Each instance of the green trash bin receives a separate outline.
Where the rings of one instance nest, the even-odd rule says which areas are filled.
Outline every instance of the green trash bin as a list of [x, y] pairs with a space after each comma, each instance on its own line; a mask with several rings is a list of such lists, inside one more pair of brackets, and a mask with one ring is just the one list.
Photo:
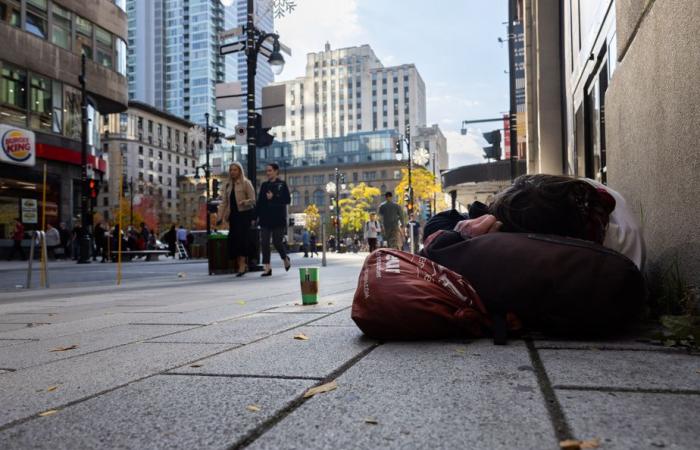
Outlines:
[[229, 258], [228, 251], [228, 235], [217, 233], [213, 233], [208, 236], [207, 245], [207, 252], [209, 275], [223, 274], [235, 273], [235, 262]]

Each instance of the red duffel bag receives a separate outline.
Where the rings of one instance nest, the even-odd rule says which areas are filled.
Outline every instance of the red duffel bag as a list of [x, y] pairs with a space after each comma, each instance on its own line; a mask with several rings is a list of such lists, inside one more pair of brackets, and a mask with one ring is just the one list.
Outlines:
[[[491, 322], [478, 295], [462, 276], [424, 257], [390, 249], [379, 249], [368, 256], [364, 262], [353, 301], [351, 318], [367, 336], [380, 339], [430, 339], [454, 337], [479, 337], [488, 333]], [[511, 322], [511, 328], [518, 328]]]

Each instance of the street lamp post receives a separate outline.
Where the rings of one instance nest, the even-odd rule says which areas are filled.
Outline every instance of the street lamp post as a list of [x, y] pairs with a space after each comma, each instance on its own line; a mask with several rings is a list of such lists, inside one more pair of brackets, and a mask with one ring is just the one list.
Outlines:
[[412, 162], [411, 148], [410, 125], [406, 125], [405, 136], [399, 136], [395, 153], [396, 160], [400, 162], [403, 158], [403, 151], [400, 143], [405, 142], [406, 144], [408, 160], [408, 199], [406, 207], [409, 214], [413, 211], [414, 202], [414, 198], [412, 186]]
[[247, 0], [247, 20], [245, 28], [246, 36], [247, 72], [247, 140], [248, 150], [247, 161], [248, 177], [253, 185], [257, 188], [257, 155], [256, 151], [257, 137], [255, 103], [255, 79], [257, 71], [257, 56], [264, 42], [269, 38], [273, 38], [272, 51], [268, 59], [272, 70], [275, 75], [279, 75], [284, 67], [284, 59], [280, 53], [279, 35], [275, 33], [267, 33], [257, 29], [254, 22], [254, 0]]
[[130, 224], [132, 227], [134, 226], [133, 219], [134, 197], [134, 188], [133, 177], [130, 177], [129, 185], [130, 199]]
[[88, 142], [88, 103], [86, 85], [86, 57], [83, 52], [81, 59], [81, 73], [79, 77], [79, 82], [81, 86], [81, 120], [82, 124], [81, 137], [81, 197], [80, 195], [81, 211], [82, 235], [79, 242], [79, 251], [78, 264], [84, 264], [90, 263], [89, 255], [90, 251], [90, 238], [89, 227], [90, 221], [88, 215], [88, 193], [87, 170]]
[[207, 234], [211, 234], [210, 199], [210, 179], [211, 175], [210, 158], [210, 152], [212, 149], [214, 144], [221, 143], [221, 139], [224, 134], [216, 127], [210, 126], [209, 113], [205, 113], [205, 164], [198, 166], [196, 166], [195, 179], [199, 179], [199, 169], [204, 170], [206, 187], [205, 192], [206, 218], [206, 230]]
[[[338, 253], [340, 245], [340, 210], [339, 203], [341, 190], [346, 190], [345, 178], [345, 174], [340, 173], [338, 168], [335, 168], [335, 182], [330, 181], [326, 186], [326, 190], [331, 196], [331, 201], [335, 203], [335, 214], [336, 222], [335, 226], [336, 236], [336, 244], [335, 248]], [[330, 206], [331, 212], [333, 209], [333, 203]]]

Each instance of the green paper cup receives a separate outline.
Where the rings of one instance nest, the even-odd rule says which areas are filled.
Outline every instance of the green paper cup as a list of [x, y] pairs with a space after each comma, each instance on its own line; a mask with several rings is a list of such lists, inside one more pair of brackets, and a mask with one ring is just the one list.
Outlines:
[[319, 268], [299, 268], [303, 306], [304, 305], [313, 305], [318, 303], [319, 291]]

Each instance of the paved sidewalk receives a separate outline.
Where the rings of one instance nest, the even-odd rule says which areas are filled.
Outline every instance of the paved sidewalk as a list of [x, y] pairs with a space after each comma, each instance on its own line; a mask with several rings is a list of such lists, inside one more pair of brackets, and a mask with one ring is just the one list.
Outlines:
[[[300, 306], [297, 271], [286, 273], [277, 265], [272, 278], [216, 276], [207, 280], [179, 278], [157, 285], [140, 280], [123, 289], [111, 286], [0, 294], [0, 449], [169, 448], [339, 449], [354, 448], [557, 449], [564, 439], [598, 440], [600, 449], [693, 449], [700, 443], [700, 356], [644, 344], [631, 339], [612, 342], [512, 341], [506, 346], [493, 346], [489, 340], [381, 343], [364, 337], [350, 320], [350, 307], [361, 259], [355, 255], [330, 255], [329, 266], [321, 270], [321, 302], [315, 306]], [[337, 389], [303, 399], [307, 389], [335, 381]], [[310, 262], [297, 257], [294, 268]], [[302, 333], [308, 340], [294, 339]]]

